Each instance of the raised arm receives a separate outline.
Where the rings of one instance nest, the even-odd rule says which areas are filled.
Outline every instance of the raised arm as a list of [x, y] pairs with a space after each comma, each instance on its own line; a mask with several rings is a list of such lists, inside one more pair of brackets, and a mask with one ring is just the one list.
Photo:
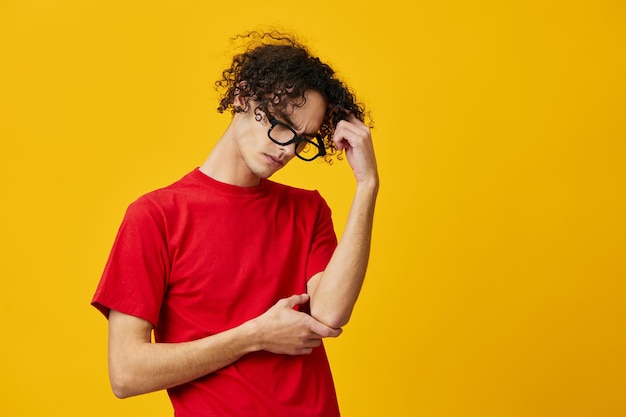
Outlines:
[[345, 150], [346, 156], [353, 170], [357, 183], [355, 194], [342, 237], [325, 271], [316, 275], [309, 280], [308, 292], [311, 296], [311, 315], [321, 322], [332, 328], [340, 328], [348, 322], [360, 291], [365, 275], [369, 258], [374, 210], [379, 184], [379, 180], [370, 129], [355, 117], [351, 116], [349, 120], [338, 122], [333, 139], [339, 149]]
[[264, 350], [280, 354], [299, 355], [311, 353], [312, 349], [320, 345], [322, 337], [337, 337], [342, 332], [323, 325], [308, 315], [294, 310], [295, 305], [306, 303], [309, 299], [309, 295], [304, 294], [282, 299], [262, 315], [230, 330], [198, 340], [181, 343], [151, 343], [152, 324], [142, 319], [113, 310], [109, 314], [109, 372], [113, 392], [119, 399], [172, 387], [188, 382], [213, 372], [234, 362], [246, 354], [255, 351]]

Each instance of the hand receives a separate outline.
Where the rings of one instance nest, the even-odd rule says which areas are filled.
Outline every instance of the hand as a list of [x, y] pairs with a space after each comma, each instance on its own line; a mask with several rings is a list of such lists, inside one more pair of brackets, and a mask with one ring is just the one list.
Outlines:
[[376, 160], [370, 130], [367, 126], [352, 114], [350, 114], [347, 120], [341, 120], [336, 126], [333, 140], [338, 150], [344, 150], [349, 163], [353, 170], [356, 180], [360, 183], [370, 183], [376, 185], [378, 184], [378, 177]]
[[260, 349], [279, 354], [297, 355], [310, 354], [313, 349], [321, 344], [321, 340], [326, 337], [337, 337], [342, 333], [342, 329], [334, 329], [326, 326], [316, 320], [308, 314], [294, 310], [294, 306], [306, 303], [310, 299], [306, 293], [279, 300], [276, 304], [263, 314], [253, 320], [259, 337]]

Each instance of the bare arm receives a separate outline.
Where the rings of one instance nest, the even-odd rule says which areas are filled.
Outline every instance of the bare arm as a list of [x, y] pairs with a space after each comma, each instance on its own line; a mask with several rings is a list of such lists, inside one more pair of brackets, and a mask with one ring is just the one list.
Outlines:
[[353, 116], [347, 121], [341, 121], [337, 126], [333, 140], [339, 149], [344, 149], [357, 181], [356, 191], [342, 237], [325, 271], [311, 278], [308, 284], [308, 291], [311, 296], [311, 315], [331, 328], [340, 328], [348, 322], [363, 283], [369, 258], [374, 210], [379, 184], [376, 162], [369, 128]]
[[308, 315], [294, 310], [294, 306], [308, 301], [308, 295], [302, 294], [280, 300], [264, 314], [237, 327], [215, 335], [193, 341], [181, 343], [151, 343], [152, 324], [142, 319], [112, 310], [109, 315], [109, 371], [112, 387], [116, 396], [122, 398], [177, 386], [213, 372], [236, 361], [244, 355], [253, 351], [264, 350], [280, 354], [298, 355], [307, 354], [320, 344], [323, 337], [337, 337], [341, 332], [323, 325]]

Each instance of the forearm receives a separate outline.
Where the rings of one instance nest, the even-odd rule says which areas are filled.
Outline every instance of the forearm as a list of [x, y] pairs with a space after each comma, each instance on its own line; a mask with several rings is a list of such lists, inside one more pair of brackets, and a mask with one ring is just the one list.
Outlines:
[[295, 305], [301, 305], [309, 301], [309, 295], [303, 294], [288, 297], [280, 300], [263, 314], [232, 329], [194, 341], [178, 343], [151, 343], [152, 324], [143, 319], [112, 310], [109, 315], [109, 370], [112, 388], [116, 396], [122, 398], [174, 387], [207, 375], [233, 363], [248, 353], [263, 350], [277, 354], [298, 355], [310, 354], [314, 348], [320, 345], [322, 338], [338, 336], [342, 331], [324, 326], [309, 315], [295, 310]]
[[378, 179], [365, 183], [359, 182], [342, 237], [325, 271], [316, 278], [309, 289], [311, 296], [311, 315], [322, 323], [334, 328], [342, 327], [348, 322], [362, 286], [366, 271], [369, 258], [375, 203], [378, 190]]
[[[234, 362], [247, 353], [258, 350], [253, 336], [254, 332], [249, 323], [236, 328], [198, 340], [181, 343], [151, 343], [149, 333], [150, 329], [146, 329], [148, 333], [134, 338], [124, 334], [115, 334], [115, 327], [111, 327], [109, 350], [109, 370], [112, 388], [116, 396], [123, 398], [173, 387], [191, 381], [220, 369]], [[125, 317], [110, 317], [110, 320], [123, 320], [129, 318]]]

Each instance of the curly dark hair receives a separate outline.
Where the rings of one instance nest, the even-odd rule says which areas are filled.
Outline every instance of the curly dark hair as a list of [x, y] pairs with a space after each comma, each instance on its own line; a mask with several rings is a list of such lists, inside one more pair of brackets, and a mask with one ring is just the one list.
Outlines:
[[[332, 140], [336, 124], [351, 114], [355, 115], [359, 120], [364, 121], [366, 115], [364, 105], [356, 100], [355, 96], [345, 84], [334, 76], [335, 72], [332, 68], [310, 53], [308, 49], [297, 41], [294, 36], [273, 31], [264, 34], [256, 31], [234, 37], [233, 41], [244, 39], [247, 43], [245, 51], [234, 56], [230, 67], [222, 72], [222, 78], [215, 83], [217, 89], [222, 91], [218, 109], [221, 114], [228, 109], [233, 113], [250, 111], [250, 100], [254, 100], [258, 105], [253, 109], [257, 120], [262, 120], [262, 112], [266, 114], [270, 105], [272, 115], [284, 116], [288, 104], [300, 106], [305, 104], [305, 91], [311, 89], [321, 94], [329, 104], [319, 132], [327, 150], [326, 161], [332, 164], [332, 155], [339, 154]], [[236, 96], [244, 97], [244, 107], [234, 104]]]

